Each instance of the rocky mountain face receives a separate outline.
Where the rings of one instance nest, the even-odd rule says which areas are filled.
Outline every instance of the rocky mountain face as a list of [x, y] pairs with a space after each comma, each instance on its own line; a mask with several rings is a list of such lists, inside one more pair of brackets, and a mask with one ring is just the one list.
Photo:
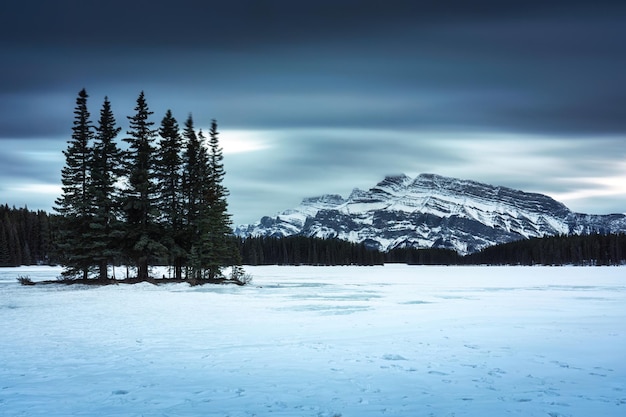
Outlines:
[[235, 230], [237, 236], [285, 236], [298, 234], [323, 238], [336, 238], [361, 243], [383, 251], [399, 247], [433, 248], [449, 248], [463, 254], [471, 253], [492, 245], [533, 237], [561, 234], [626, 232], [626, 216], [622, 214], [594, 215], [574, 213], [561, 203], [547, 196], [471, 181], [426, 174], [413, 178], [404, 175], [387, 177], [368, 191], [355, 189], [346, 200], [337, 194], [304, 199], [300, 206], [283, 212], [274, 217], [264, 217], [255, 224], [238, 226]]

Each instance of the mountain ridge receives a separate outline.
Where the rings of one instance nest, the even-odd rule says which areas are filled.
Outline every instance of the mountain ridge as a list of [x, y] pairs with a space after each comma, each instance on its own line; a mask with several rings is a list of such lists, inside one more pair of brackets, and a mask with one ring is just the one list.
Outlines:
[[544, 194], [532, 193], [501, 186], [495, 186], [475, 181], [448, 177], [426, 173], [413, 178], [404, 174], [388, 176], [369, 190], [354, 189], [346, 199], [336, 193], [304, 198], [298, 207], [281, 212], [274, 217], [264, 216], [255, 224], [238, 226], [235, 230], [237, 236], [287, 236], [296, 234], [324, 238], [337, 238], [366, 245], [383, 251], [399, 247], [446, 248], [455, 250], [461, 254], [473, 253], [489, 246], [527, 238], [561, 234], [626, 232], [626, 214], [597, 215], [574, 213], [562, 203]]

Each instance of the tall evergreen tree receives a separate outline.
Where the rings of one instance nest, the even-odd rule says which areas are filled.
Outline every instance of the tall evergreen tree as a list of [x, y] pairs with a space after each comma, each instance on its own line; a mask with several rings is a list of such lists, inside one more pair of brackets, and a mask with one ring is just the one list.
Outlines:
[[208, 233], [209, 228], [208, 217], [208, 204], [206, 198], [207, 196], [205, 191], [208, 186], [209, 167], [208, 162], [209, 160], [207, 150], [205, 146], [205, 138], [202, 130], [200, 129], [195, 137], [197, 141], [195, 144], [190, 140], [187, 150], [190, 157], [190, 161], [188, 172], [190, 178], [189, 182], [190, 188], [190, 213], [188, 227], [191, 232], [189, 255], [190, 278], [194, 281], [201, 280], [207, 278], [206, 272], [208, 269], [207, 259], [211, 255], [209, 246]]
[[185, 123], [185, 127], [183, 133], [185, 143], [183, 155], [183, 193], [185, 222], [188, 228], [188, 232], [194, 233], [193, 228], [196, 222], [198, 215], [198, 209], [200, 205], [200, 199], [202, 187], [202, 171], [201, 162], [202, 144], [195, 131], [193, 119], [190, 114]]
[[202, 182], [201, 204], [197, 226], [198, 234], [192, 252], [192, 258], [196, 271], [199, 270], [201, 278], [215, 279], [220, 276], [222, 267], [229, 263], [229, 258], [232, 258], [235, 248], [231, 245], [232, 241], [229, 237], [232, 233], [230, 217], [227, 211], [227, 204], [226, 199], [228, 192], [222, 183], [225, 173], [223, 165], [223, 156], [218, 137], [217, 124], [214, 119], [210, 128], [208, 150], [204, 145], [199, 156]]
[[91, 194], [93, 198], [94, 217], [90, 225], [91, 244], [94, 260], [98, 264], [100, 280], [104, 281], [108, 280], [108, 268], [109, 262], [119, 257], [120, 247], [118, 243], [122, 235], [121, 227], [119, 219], [119, 197], [116, 186], [123, 173], [123, 153], [117, 145], [115, 139], [121, 130], [116, 124], [109, 100], [105, 97], [96, 131], [91, 170]]
[[202, 154], [204, 150], [201, 140], [196, 133], [192, 116], [190, 114], [185, 123], [185, 127], [183, 131], [183, 137], [185, 142], [183, 153], [183, 174], [182, 178], [183, 200], [183, 228], [186, 238], [183, 248], [189, 255], [189, 262], [187, 266], [187, 279], [196, 280], [200, 278], [200, 268], [195, 261], [197, 257], [195, 254], [197, 248], [195, 244], [198, 240], [200, 235], [198, 224], [200, 213], [201, 201], [203, 182], [203, 175], [207, 168], [202, 166], [206, 164], [206, 156]]
[[63, 275], [70, 277], [80, 276], [84, 279], [88, 278], [89, 270], [93, 263], [86, 240], [89, 233], [90, 216], [92, 216], [91, 207], [92, 197], [88, 194], [89, 172], [92, 154], [90, 144], [94, 134], [87, 105], [88, 94], [83, 88], [77, 96], [71, 138], [68, 142], [68, 148], [63, 153], [67, 162], [61, 172], [62, 180], [62, 196], [56, 200], [54, 209], [61, 215], [62, 220], [59, 234], [58, 249], [62, 255], [65, 268]]
[[125, 236], [128, 254], [136, 264], [138, 280], [147, 280], [149, 276], [149, 264], [166, 252], [165, 247], [158, 242], [158, 231], [156, 227], [154, 172], [154, 143], [156, 136], [156, 130], [151, 127], [155, 124], [148, 119], [154, 113], [149, 110], [143, 91], [136, 100], [135, 115], [129, 117], [129, 129], [127, 133], [130, 137], [124, 139], [129, 145], [126, 164], [128, 183], [128, 188], [125, 192], [124, 210], [126, 215]]
[[159, 211], [159, 222], [161, 227], [162, 239], [168, 250], [169, 263], [174, 266], [174, 274], [177, 279], [182, 279], [182, 267], [186, 254], [183, 243], [185, 236], [183, 229], [183, 188], [182, 159], [181, 155], [182, 149], [182, 139], [177, 122], [170, 109], [162, 120], [159, 132], [161, 139], [156, 155], [156, 165], [157, 207]]
[[228, 211], [227, 198], [229, 194], [227, 188], [223, 184], [225, 173], [223, 162], [223, 152], [219, 142], [219, 134], [216, 120], [212, 120], [211, 127], [209, 132], [208, 163], [208, 182], [205, 193], [206, 195], [206, 203], [209, 209], [209, 220], [210, 224], [209, 237], [212, 241], [211, 245], [212, 249], [212, 256], [210, 257], [209, 272], [211, 278], [221, 275], [221, 267], [230, 263], [235, 252], [238, 252], [229, 238], [232, 234], [232, 226], [231, 217]]

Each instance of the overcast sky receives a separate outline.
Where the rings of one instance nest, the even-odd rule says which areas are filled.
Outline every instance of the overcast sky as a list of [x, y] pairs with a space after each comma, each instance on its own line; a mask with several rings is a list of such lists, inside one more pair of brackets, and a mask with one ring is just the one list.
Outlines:
[[191, 112], [197, 127], [208, 127], [211, 119], [217, 119], [225, 152], [226, 184], [230, 191], [229, 208], [235, 223], [252, 222], [296, 205], [305, 197], [334, 193], [347, 196], [354, 187], [368, 189], [389, 174], [430, 172], [548, 194], [576, 211], [598, 214], [626, 211], [626, 3], [615, 1], [478, 1], [355, 1], [243, 1], [23, 0], [3, 3], [0, 18], [0, 203], [50, 211], [60, 192], [60, 178], [78, 90], [86, 87], [94, 122], [106, 94], [110, 98], [117, 121], [125, 130], [139, 92], [143, 90], [157, 124], [169, 108], [181, 124]]

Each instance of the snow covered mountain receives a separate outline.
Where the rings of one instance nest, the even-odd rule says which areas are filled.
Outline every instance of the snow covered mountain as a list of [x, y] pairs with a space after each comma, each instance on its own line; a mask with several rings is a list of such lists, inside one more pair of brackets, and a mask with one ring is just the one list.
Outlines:
[[405, 175], [389, 176], [368, 191], [355, 189], [346, 200], [337, 194], [304, 199], [298, 207], [283, 212], [274, 217], [264, 217], [255, 224], [238, 226], [235, 230], [237, 236], [286, 236], [299, 234], [324, 238], [336, 238], [361, 243], [382, 250], [404, 247], [453, 249], [462, 254], [471, 253], [492, 245], [526, 238], [569, 233], [610, 232], [626, 232], [626, 216], [622, 214], [592, 215], [574, 213], [561, 203], [547, 196], [466, 180], [444, 177], [432, 174], [422, 174], [413, 179]]

